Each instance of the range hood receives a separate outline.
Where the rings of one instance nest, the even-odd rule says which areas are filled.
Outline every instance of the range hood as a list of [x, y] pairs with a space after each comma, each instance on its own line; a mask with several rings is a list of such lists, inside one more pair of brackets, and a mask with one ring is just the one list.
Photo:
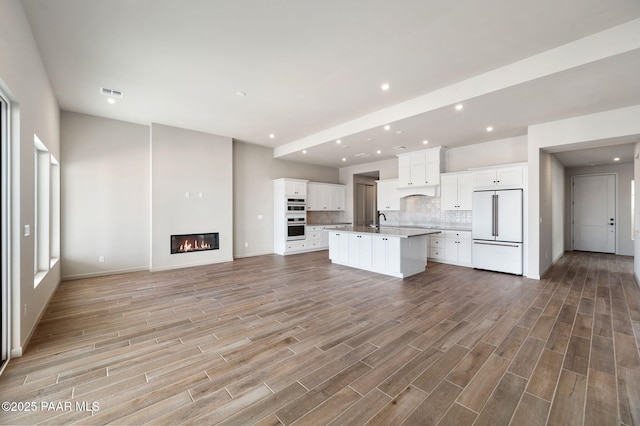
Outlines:
[[410, 196], [430, 196], [428, 197], [440, 196], [440, 184], [435, 186], [408, 187], [397, 188], [397, 193], [401, 199]]

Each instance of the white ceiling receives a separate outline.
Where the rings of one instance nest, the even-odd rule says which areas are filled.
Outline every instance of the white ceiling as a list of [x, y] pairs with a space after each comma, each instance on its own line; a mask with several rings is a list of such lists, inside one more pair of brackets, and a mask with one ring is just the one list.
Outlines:
[[[640, 104], [640, 4], [637, 0], [543, 0], [528, 2], [505, 0], [430, 0], [385, 1], [381, 0], [134, 0], [21, 0], [61, 109], [144, 124], [159, 123], [213, 133], [273, 148], [279, 158], [339, 167], [395, 156], [394, 146], [403, 145], [409, 150], [424, 148], [422, 140], [429, 139], [429, 146], [458, 146], [525, 134], [528, 125]], [[101, 86], [125, 92], [123, 99], [110, 106], [99, 92]], [[459, 101], [465, 105], [460, 113], [452, 108]], [[384, 81], [391, 85], [390, 91], [379, 90]], [[491, 134], [483, 130], [490, 124], [495, 128]], [[390, 131], [380, 129], [386, 123], [393, 125]]]

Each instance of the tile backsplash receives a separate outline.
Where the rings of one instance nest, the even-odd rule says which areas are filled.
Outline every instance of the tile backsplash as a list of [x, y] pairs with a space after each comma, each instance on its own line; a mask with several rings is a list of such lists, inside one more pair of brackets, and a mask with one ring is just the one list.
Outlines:
[[449, 225], [459, 227], [471, 227], [472, 217], [471, 211], [445, 211], [441, 210], [441, 197], [417, 196], [405, 197], [405, 209], [401, 211], [392, 211], [384, 212], [387, 218], [386, 222], [381, 218], [383, 225], [417, 226], [440, 225], [445, 226]]

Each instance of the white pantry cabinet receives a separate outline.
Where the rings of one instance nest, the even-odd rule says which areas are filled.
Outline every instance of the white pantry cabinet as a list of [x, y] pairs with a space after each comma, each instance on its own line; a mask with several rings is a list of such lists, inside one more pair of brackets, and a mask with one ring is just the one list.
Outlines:
[[473, 187], [473, 176], [471, 172], [461, 172], [459, 173], [451, 173], [441, 174], [441, 210], [471, 210]]
[[380, 211], [395, 211], [402, 210], [402, 205], [400, 196], [397, 191], [398, 183], [398, 179], [389, 179], [387, 180], [377, 180], [377, 209]]

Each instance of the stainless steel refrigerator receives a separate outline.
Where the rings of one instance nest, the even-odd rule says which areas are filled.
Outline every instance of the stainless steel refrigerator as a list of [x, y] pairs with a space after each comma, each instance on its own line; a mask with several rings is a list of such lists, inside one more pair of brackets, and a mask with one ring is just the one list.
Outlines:
[[523, 189], [474, 191], [472, 202], [472, 263], [474, 268], [511, 273], [519, 275], [523, 275]]

